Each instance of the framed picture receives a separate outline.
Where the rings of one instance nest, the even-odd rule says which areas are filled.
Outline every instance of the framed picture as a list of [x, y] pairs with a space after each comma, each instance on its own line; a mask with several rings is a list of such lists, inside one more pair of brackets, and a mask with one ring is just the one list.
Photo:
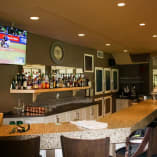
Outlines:
[[94, 56], [89, 54], [84, 54], [84, 72], [94, 72]]
[[97, 58], [103, 59], [104, 57], [104, 52], [99, 50], [97, 50]]

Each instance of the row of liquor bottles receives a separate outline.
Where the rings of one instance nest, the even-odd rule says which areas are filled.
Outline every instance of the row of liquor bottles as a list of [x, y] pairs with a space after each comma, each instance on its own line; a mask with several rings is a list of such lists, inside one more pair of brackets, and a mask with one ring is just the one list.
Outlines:
[[42, 74], [39, 72], [24, 72], [20, 73], [17, 73], [15, 78], [13, 78], [11, 85], [11, 89], [46, 89], [51, 88], [49, 89], [58, 88], [75, 87], [81, 87], [88, 86], [88, 84], [89, 80], [83, 76], [85, 75], [83, 74], [52, 74]]

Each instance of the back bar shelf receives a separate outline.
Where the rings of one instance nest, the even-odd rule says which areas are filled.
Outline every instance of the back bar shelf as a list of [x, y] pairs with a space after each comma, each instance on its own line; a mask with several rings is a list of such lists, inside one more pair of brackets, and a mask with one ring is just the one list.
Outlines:
[[24, 90], [18, 89], [20, 90], [14, 89], [10, 89], [10, 93], [15, 94], [33, 94], [32, 101], [35, 102], [37, 97], [37, 95], [41, 94], [41, 93], [56, 92], [72, 91], [73, 91], [73, 95], [75, 95], [76, 91], [82, 90], [86, 90], [90, 88], [89, 86], [84, 86], [86, 87], [76, 87], [62, 88], [47, 89], [38, 89]]

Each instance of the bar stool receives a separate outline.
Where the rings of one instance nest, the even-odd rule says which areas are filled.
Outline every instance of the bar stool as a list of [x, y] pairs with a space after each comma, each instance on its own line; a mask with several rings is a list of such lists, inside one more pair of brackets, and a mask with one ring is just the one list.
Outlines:
[[107, 137], [104, 139], [84, 140], [86, 139], [74, 139], [62, 136], [61, 137], [61, 141], [63, 157], [109, 157], [109, 149], [110, 139], [111, 138]]
[[132, 139], [132, 136], [133, 132], [128, 138], [127, 136], [126, 143], [126, 148], [122, 148], [117, 151], [116, 152], [116, 157], [148, 157], [147, 154], [148, 153], [147, 150], [149, 150], [150, 140], [150, 139], [152, 132], [152, 128], [150, 127], [148, 127], [145, 132], [145, 134], [143, 138], [138, 138]]
[[39, 153], [40, 151], [40, 136], [33, 137], [29, 136], [13, 136], [9, 137], [0, 137], [0, 156], [5, 157], [40, 157]]

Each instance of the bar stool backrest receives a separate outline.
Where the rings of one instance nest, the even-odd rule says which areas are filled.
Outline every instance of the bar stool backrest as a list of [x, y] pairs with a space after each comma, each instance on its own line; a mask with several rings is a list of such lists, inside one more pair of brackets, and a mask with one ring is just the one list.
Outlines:
[[130, 138], [131, 136], [128, 137], [126, 141], [126, 150], [125, 157], [130, 157], [128, 156], [133, 157], [138, 157], [138, 156], [146, 151], [145, 148], [148, 144], [150, 140], [150, 137], [152, 132], [152, 128], [150, 127], [148, 127], [145, 132], [145, 134], [141, 143], [137, 148], [138, 149], [134, 152], [135, 153], [130, 156], [128, 153], [129, 149], [128, 151], [129, 147], [130, 143], [131, 145]]
[[149, 143], [148, 149], [148, 153], [147, 156], [150, 157], [154, 156], [152, 155], [157, 156], [157, 126], [155, 126], [154, 128], [153, 126], [151, 133]]
[[25, 136], [14, 136], [10, 137], [0, 137], [0, 156], [5, 157], [39, 157], [40, 147], [40, 138], [39, 136], [35, 137]]
[[78, 139], [66, 138], [68, 137], [61, 136], [61, 141], [62, 147], [63, 157], [109, 157], [109, 147], [110, 139], [111, 138], [107, 137], [104, 139], [96, 139], [92, 140]]

